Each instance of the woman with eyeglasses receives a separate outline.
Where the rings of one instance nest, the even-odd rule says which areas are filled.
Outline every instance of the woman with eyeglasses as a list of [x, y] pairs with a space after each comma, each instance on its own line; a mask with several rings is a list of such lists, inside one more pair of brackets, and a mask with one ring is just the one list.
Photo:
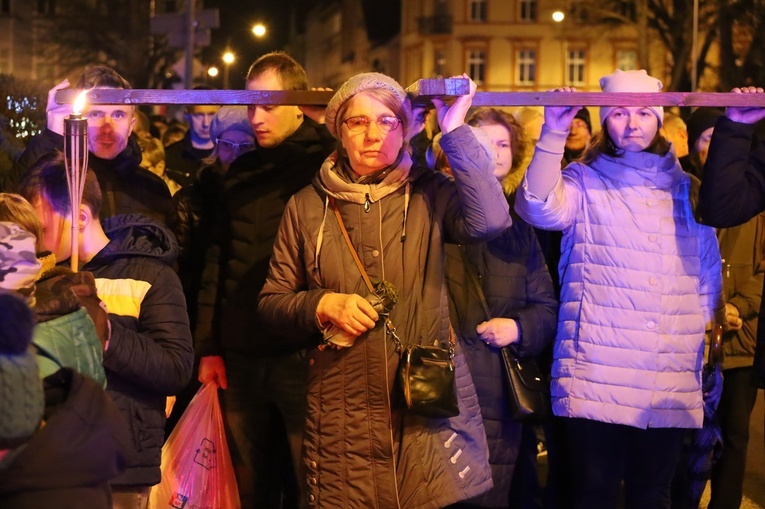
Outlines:
[[[463, 123], [477, 85], [470, 81], [470, 94], [459, 97], [449, 106], [434, 98], [443, 138], [441, 143], [453, 169], [455, 180], [412, 162], [407, 142], [411, 120], [411, 103], [401, 86], [389, 77], [375, 72], [352, 76], [334, 95], [326, 109], [326, 126], [341, 146], [322, 165], [312, 183], [289, 200], [276, 240], [268, 277], [260, 296], [260, 319], [286, 334], [314, 341], [310, 350], [304, 454], [306, 491], [310, 507], [384, 507], [388, 508], [443, 507], [479, 494], [492, 487], [486, 440], [472, 378], [457, 344], [454, 366], [459, 415], [449, 418], [426, 418], [396, 405], [394, 379], [399, 360], [396, 343], [384, 325], [387, 317], [404, 345], [447, 345], [451, 334], [444, 271], [444, 242], [480, 242], [511, 226], [507, 202], [495, 177], [487, 139], [481, 144], [478, 133]], [[351, 245], [372, 283], [386, 282], [398, 292], [398, 301], [388, 315], [382, 318], [365, 297], [370, 295], [351, 250]], [[348, 230], [348, 242], [344, 238], [338, 217]]]

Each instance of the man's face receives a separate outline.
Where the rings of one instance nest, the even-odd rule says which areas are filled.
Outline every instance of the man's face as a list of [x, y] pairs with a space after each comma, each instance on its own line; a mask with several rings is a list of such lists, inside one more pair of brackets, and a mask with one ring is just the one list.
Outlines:
[[711, 127], [703, 131], [695, 143], [694, 146], [695, 151], [698, 153], [700, 161], [702, 165], [706, 162], [708, 155], [709, 147], [711, 143], [712, 136], [715, 128]]
[[[303, 120], [303, 114], [297, 106], [248, 105], [248, 116], [254, 132], [258, 145], [265, 148], [274, 147], [279, 145], [299, 128]], [[273, 70], [269, 70], [247, 82], [246, 90], [284, 90], [280, 79]]]
[[199, 142], [210, 142], [210, 127], [212, 120], [220, 107], [215, 105], [199, 105], [190, 107], [188, 109], [187, 117], [189, 122], [192, 141]]
[[46, 198], [41, 197], [33, 201], [33, 207], [42, 225], [44, 248], [54, 254], [57, 262], [69, 259], [71, 255], [71, 218], [69, 214], [62, 215], [55, 211]]
[[112, 160], [126, 148], [128, 140], [136, 121], [134, 114], [134, 107], [125, 105], [93, 105], [86, 108], [85, 115], [88, 125], [88, 143], [90, 152], [101, 159]]
[[570, 150], [576, 150], [574, 151], [584, 150], [591, 139], [591, 135], [584, 120], [578, 118], [574, 118], [570, 126], [570, 131], [567, 137], [565, 146]]

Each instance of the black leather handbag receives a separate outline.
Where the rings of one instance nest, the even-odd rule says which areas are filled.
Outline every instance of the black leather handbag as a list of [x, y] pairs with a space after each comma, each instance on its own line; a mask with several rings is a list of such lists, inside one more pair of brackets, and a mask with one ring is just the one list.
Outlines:
[[[514, 420], [523, 421], [540, 421], [552, 416], [550, 388], [548, 382], [540, 370], [534, 357], [520, 358], [510, 346], [500, 348], [504, 374], [504, 379], [510, 414]], [[468, 260], [463, 247], [461, 247], [461, 251], [465, 268], [472, 282], [484, 310], [487, 320], [491, 320], [492, 316], [482, 288]]]
[[[386, 333], [395, 344], [400, 357], [392, 398], [392, 405], [401, 408], [405, 408], [413, 413], [430, 418], [446, 418], [458, 415], [459, 411], [455, 388], [454, 348], [455, 344], [451, 329], [447, 349], [440, 346], [404, 345], [396, 333], [396, 329], [389, 318], [385, 318]], [[346, 242], [368, 289], [374, 294], [375, 290], [351, 242], [335, 201], [331, 200], [334, 212]]]

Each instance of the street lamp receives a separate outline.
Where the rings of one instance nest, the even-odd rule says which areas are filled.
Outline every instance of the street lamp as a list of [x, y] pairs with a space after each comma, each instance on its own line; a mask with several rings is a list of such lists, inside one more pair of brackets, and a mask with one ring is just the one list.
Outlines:
[[224, 67], [223, 84], [223, 89], [229, 89], [229, 72], [230, 66], [235, 60], [235, 55], [230, 51], [226, 51], [223, 55], [222, 59], [225, 65]]
[[262, 38], [266, 33], [266, 28], [263, 24], [259, 23], [256, 24], [252, 26], [252, 33], [256, 36], [254, 37]]
[[219, 72], [218, 68], [214, 66], [212, 66], [208, 68], [207, 74], [211, 77], [213, 78], [218, 76]]
[[552, 13], [552, 18], [555, 22], [559, 23], [563, 21], [565, 17], [565, 15], [562, 11], [558, 10], [557, 10]]

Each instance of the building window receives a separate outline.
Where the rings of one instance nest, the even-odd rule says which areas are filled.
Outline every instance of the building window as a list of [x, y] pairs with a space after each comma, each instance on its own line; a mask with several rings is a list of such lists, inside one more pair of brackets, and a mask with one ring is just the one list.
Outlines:
[[487, 0], [469, 0], [469, 21], [476, 23], [482, 23], [487, 21]]
[[11, 74], [11, 69], [10, 50], [7, 48], [0, 48], [0, 74]]
[[55, 0], [38, 0], [37, 5], [38, 3], [38, 14], [43, 15], [51, 15], [55, 14]]
[[638, 69], [637, 62], [637, 52], [634, 50], [616, 50], [616, 68], [625, 71], [636, 70]]
[[2, 0], [0, 3], [0, 14], [5, 15], [6, 15], [10, 14], [11, 10], [11, 0]]
[[537, 0], [519, 0], [519, 17], [522, 22], [535, 22], [537, 19]]
[[572, 86], [581, 86], [585, 85], [585, 77], [586, 55], [585, 50], [579, 49], [574, 50], [569, 50], [567, 54], [566, 71], [566, 84]]
[[467, 65], [469, 77], [478, 85], [482, 85], [485, 81], [486, 65], [486, 56], [484, 50], [469, 50], [467, 54]]
[[434, 52], [434, 66], [433, 73], [434, 77], [443, 77], [446, 73], [446, 67], [447, 61], [446, 54], [445, 50], [441, 49], [436, 49]]
[[516, 57], [516, 85], [525, 86], [533, 86], [536, 81], [536, 50], [525, 49], [517, 52]]

